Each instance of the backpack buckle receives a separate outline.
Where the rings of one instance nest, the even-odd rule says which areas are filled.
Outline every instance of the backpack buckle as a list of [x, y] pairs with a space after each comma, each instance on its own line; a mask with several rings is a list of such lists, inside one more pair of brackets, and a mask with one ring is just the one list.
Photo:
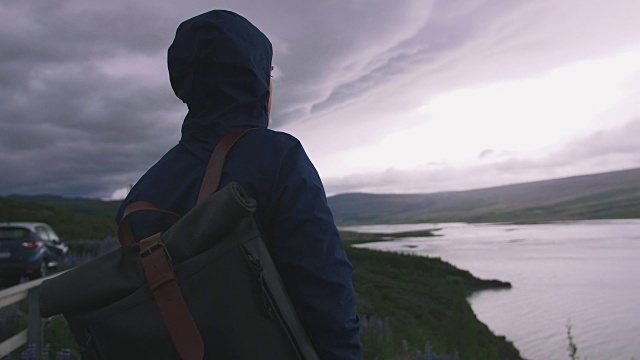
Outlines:
[[169, 252], [164, 243], [160, 241], [154, 243], [139, 252], [141, 258], [150, 255], [154, 252], [159, 248], [160, 248], [164, 251], [165, 256], [169, 263], [170, 264], [172, 263], [172, 259]]

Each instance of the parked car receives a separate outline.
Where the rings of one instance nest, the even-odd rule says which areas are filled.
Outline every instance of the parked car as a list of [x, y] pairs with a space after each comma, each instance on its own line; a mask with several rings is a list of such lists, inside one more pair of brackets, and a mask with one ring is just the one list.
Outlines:
[[58, 267], [59, 263], [64, 260], [69, 250], [50, 226], [44, 223], [28, 222], [11, 222], [7, 223], [0, 223], [0, 277], [9, 281], [15, 281], [24, 276], [33, 279], [47, 275], [52, 270]]

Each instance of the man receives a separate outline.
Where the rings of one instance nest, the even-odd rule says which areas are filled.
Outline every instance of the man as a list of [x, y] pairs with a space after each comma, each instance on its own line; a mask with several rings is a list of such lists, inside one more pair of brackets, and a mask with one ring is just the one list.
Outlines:
[[[244, 18], [232, 12], [216, 10], [195, 17], [182, 23], [168, 52], [168, 63], [171, 84], [176, 95], [187, 104], [189, 111], [183, 123], [181, 141], [170, 150], [138, 181], [120, 207], [116, 220], [121, 219], [123, 209], [133, 201], [144, 200], [183, 215], [195, 205], [205, 169], [213, 149], [224, 135], [235, 130], [258, 127], [239, 140], [229, 152], [223, 171], [221, 187], [233, 180], [238, 183], [257, 201], [256, 221], [301, 321], [321, 359], [360, 359], [359, 322], [355, 309], [355, 298], [351, 281], [352, 267], [348, 261], [326, 200], [321, 180], [298, 140], [287, 134], [267, 129], [271, 100], [272, 47], [267, 37]], [[143, 212], [131, 215], [133, 237], [139, 240], [168, 228], [161, 215]]]

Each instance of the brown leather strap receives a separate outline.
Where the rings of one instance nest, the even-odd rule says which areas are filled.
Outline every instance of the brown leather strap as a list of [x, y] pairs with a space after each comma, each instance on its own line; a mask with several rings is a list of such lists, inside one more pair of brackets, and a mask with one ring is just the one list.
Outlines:
[[[224, 136], [215, 148], [207, 166], [198, 197], [197, 203], [201, 202], [217, 190], [221, 180], [222, 170], [226, 156], [229, 151], [238, 139], [254, 128], [234, 131]], [[146, 210], [162, 212], [169, 223], [173, 224], [179, 220], [180, 216], [179, 214], [160, 208], [152, 203], [144, 201], [137, 201], [129, 204], [125, 209], [119, 224], [118, 233], [121, 246], [135, 243], [135, 240], [131, 232], [129, 224], [129, 215], [135, 212]]]
[[[180, 357], [184, 360], [201, 360], [204, 356], [204, 345], [198, 329], [190, 313], [176, 280], [171, 263], [170, 255], [162, 241], [161, 232], [139, 242], [141, 262], [144, 270], [149, 289], [154, 298]], [[214, 150], [207, 166], [198, 197], [198, 203], [217, 190], [220, 183], [224, 162], [228, 152], [238, 139], [252, 129], [230, 132], [220, 141]], [[159, 208], [150, 202], [138, 201], [130, 204], [126, 207], [119, 225], [119, 236], [121, 245], [129, 244], [134, 242], [128, 223], [129, 215], [135, 212], [145, 210], [159, 211], [171, 217], [180, 218], [178, 214]]]
[[184, 360], [201, 360], [204, 356], [204, 345], [198, 329], [194, 321], [178, 286], [171, 262], [170, 256], [162, 240], [161, 234], [158, 233], [139, 242], [141, 259], [150, 292], [154, 298], [180, 357]]
[[250, 128], [251, 129], [233, 131], [224, 136], [216, 146], [208, 163], [198, 197], [197, 203], [199, 204], [210, 195], [214, 193], [218, 188], [221, 179], [222, 171], [226, 156], [228, 152], [238, 139], [254, 128]]
[[129, 204], [125, 209], [119, 224], [118, 231], [119, 239], [121, 246], [136, 243], [131, 232], [129, 224], [129, 216], [133, 213], [140, 211], [155, 211], [163, 213], [168, 222], [173, 225], [180, 219], [180, 215], [174, 212], [160, 208], [152, 203], [144, 201], [137, 201]]

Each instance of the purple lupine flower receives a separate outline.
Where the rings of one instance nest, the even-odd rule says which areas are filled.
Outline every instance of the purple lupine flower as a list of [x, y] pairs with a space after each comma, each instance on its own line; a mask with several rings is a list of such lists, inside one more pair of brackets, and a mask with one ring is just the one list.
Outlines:
[[99, 242], [98, 248], [97, 255], [100, 256], [112, 251], [120, 246], [119, 244], [119, 240], [115, 238], [106, 238]]
[[36, 360], [36, 345], [34, 344], [30, 344], [24, 352], [22, 352], [21, 360]]
[[387, 318], [385, 318], [385, 340], [388, 341], [390, 340], [391, 334], [389, 323], [389, 319]]
[[15, 303], [11, 305], [11, 310], [9, 314], [9, 317], [11, 321], [14, 321], [18, 319], [18, 309], [19, 311], [18, 305], [19, 304]]
[[375, 313], [369, 320], [369, 325], [368, 329], [371, 336], [374, 337], [375, 335], [375, 330], [376, 332], [375, 325], [377, 320], [377, 316]]
[[361, 323], [360, 331], [361, 336], [362, 334], [366, 332], [368, 325], [367, 317], [365, 313], [360, 319], [360, 325]]
[[377, 337], [377, 341], [379, 344], [383, 342], [384, 338], [384, 324], [382, 320], [378, 318], [376, 324]]
[[48, 344], [47, 343], [42, 351], [41, 358], [44, 359], [49, 359], [50, 345]]
[[425, 347], [424, 351], [426, 360], [436, 360], [434, 359], [433, 359], [435, 354], [433, 352], [429, 342], [428, 341], [425, 345]]
[[70, 360], [71, 358], [71, 350], [67, 348], [60, 350], [56, 355], [56, 360]]

